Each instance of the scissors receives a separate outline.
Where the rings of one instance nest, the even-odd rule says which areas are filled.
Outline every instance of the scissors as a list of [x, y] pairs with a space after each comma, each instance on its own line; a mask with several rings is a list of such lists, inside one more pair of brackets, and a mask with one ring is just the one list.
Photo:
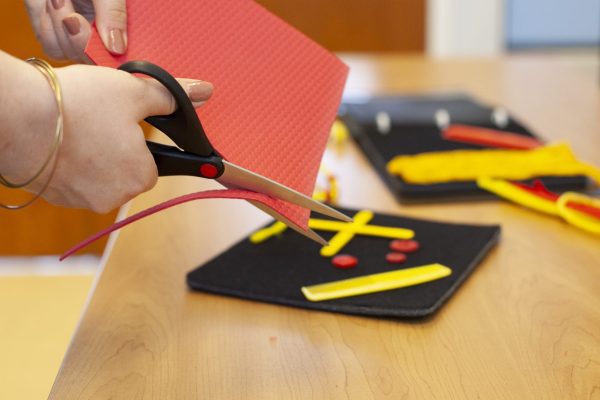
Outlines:
[[[159, 66], [146, 61], [130, 61], [121, 65], [118, 69], [131, 73], [140, 73], [154, 78], [168, 89], [175, 99], [177, 106], [176, 111], [170, 115], [149, 117], [144, 119], [149, 123], [167, 135], [178, 147], [161, 144], [150, 141], [146, 143], [156, 162], [159, 176], [183, 175], [214, 179], [225, 186], [254, 191], [280, 199], [336, 219], [348, 222], [352, 219], [338, 211], [315, 200], [306, 195], [258, 174], [227, 161], [214, 149], [206, 135], [201, 123], [187, 94], [175, 78]], [[250, 201], [253, 205], [307, 237], [323, 245], [327, 245], [327, 241], [310, 229], [306, 230], [274, 210], [257, 201]]]

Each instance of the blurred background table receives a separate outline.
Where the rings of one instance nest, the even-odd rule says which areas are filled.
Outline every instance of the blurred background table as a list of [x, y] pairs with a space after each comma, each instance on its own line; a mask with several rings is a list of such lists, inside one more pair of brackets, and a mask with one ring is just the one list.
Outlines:
[[[188, 291], [184, 274], [199, 266], [269, 219], [246, 203], [214, 200], [180, 206], [127, 227], [110, 241], [101, 273], [51, 392], [50, 399], [243, 399], [326, 399], [523, 398], [590, 399], [600, 397], [600, 240], [557, 220], [501, 201], [399, 206], [353, 143], [348, 143], [340, 153], [329, 148], [324, 161], [339, 178], [342, 205], [452, 222], [502, 224], [503, 232], [501, 242], [436, 316], [420, 321], [383, 320], [303, 310]], [[600, 159], [600, 109], [597, 73], [571, 57], [568, 62], [551, 56], [514, 56], [487, 60], [435, 61], [419, 56], [343, 54], [343, 58], [352, 68], [347, 93], [419, 93], [435, 91], [465, 91], [488, 103], [502, 105], [542, 136], [551, 140], [568, 140], [581, 158], [598, 163]], [[175, 195], [214, 187], [213, 183], [188, 177], [162, 178], [156, 188], [134, 200], [128, 212], [135, 212]]]

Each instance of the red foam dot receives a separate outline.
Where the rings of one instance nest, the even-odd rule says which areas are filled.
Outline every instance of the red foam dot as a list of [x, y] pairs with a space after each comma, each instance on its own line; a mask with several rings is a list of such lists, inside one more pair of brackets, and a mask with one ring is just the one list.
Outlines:
[[406, 254], [398, 252], [391, 252], [386, 255], [386, 260], [388, 263], [399, 264], [405, 262], [407, 258]]
[[351, 255], [338, 255], [333, 258], [332, 261], [333, 266], [334, 266], [341, 269], [345, 269], [354, 268], [358, 263], [358, 259], [355, 257]]
[[218, 173], [218, 169], [215, 166], [211, 164], [205, 163], [200, 166], [200, 174], [204, 177], [208, 178], [212, 178], [216, 177]]
[[412, 240], [393, 240], [390, 244], [390, 249], [397, 252], [408, 253], [414, 252], [420, 249], [420, 245], [418, 241]]

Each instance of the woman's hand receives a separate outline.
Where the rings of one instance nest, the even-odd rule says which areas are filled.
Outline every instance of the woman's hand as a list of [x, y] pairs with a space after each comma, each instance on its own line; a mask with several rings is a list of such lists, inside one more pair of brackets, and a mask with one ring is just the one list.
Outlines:
[[57, 59], [69, 59], [82, 62], [86, 60], [83, 52], [91, 34], [91, 27], [90, 22], [95, 18], [98, 31], [107, 50], [114, 54], [124, 54], [127, 47], [127, 21], [125, 0], [25, 0], [32, 24], [38, 39], [42, 44], [46, 53], [51, 57]]
[[[175, 102], [168, 90], [154, 80], [137, 78], [128, 73], [112, 69], [79, 65], [58, 69], [57, 73], [62, 86], [64, 101], [65, 128], [63, 141], [54, 175], [44, 197], [52, 203], [75, 207], [84, 207], [99, 212], [106, 212], [123, 204], [137, 195], [152, 188], [157, 180], [157, 169], [154, 160], [145, 143], [144, 135], [138, 121], [153, 115], [166, 115], [175, 112]], [[194, 102], [205, 102], [212, 94], [212, 86], [206, 82], [179, 80]]]
[[[123, 71], [97, 66], [75, 65], [55, 70], [63, 90], [64, 122], [64, 134], [53, 176], [43, 197], [52, 203], [70, 207], [87, 208], [97, 212], [107, 212], [123, 204], [137, 195], [153, 187], [157, 179], [157, 169], [138, 122], [151, 115], [167, 115], [175, 111], [175, 101], [167, 89], [155, 80], [139, 78]], [[5, 93], [0, 111], [0, 173], [14, 181], [24, 181], [38, 170], [51, 150], [57, 113], [54, 96], [44, 76], [31, 65], [0, 52], [0, 93]], [[179, 79], [195, 106], [207, 100], [212, 93], [213, 87], [209, 82]], [[36, 193], [48, 177], [47, 172], [27, 189]]]

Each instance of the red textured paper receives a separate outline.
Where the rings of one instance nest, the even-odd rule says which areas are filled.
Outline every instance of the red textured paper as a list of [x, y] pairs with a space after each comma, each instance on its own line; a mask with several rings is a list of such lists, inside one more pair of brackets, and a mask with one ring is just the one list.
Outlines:
[[[312, 193], [328, 134], [338, 108], [348, 69], [339, 59], [251, 0], [128, 0], [128, 51], [126, 56], [115, 57], [106, 51], [95, 31], [85, 52], [96, 64], [115, 67], [128, 60], [142, 59], [158, 64], [175, 76], [207, 80], [214, 84], [215, 90], [211, 100], [197, 110], [210, 142], [227, 160], [284, 184], [308, 195]], [[309, 210], [286, 203], [276, 204], [269, 200], [265, 203], [302, 227], [307, 228]]]
[[126, 218], [100, 231], [81, 242], [65, 252], [60, 258], [61, 261], [104, 236], [134, 222], [158, 212], [187, 202], [205, 199], [241, 199], [258, 201], [265, 204], [272, 204], [277, 205], [283, 201], [271, 198], [263, 194], [237, 189], [231, 189], [227, 190], [211, 190], [200, 192], [192, 193], [174, 198], [144, 210]]

